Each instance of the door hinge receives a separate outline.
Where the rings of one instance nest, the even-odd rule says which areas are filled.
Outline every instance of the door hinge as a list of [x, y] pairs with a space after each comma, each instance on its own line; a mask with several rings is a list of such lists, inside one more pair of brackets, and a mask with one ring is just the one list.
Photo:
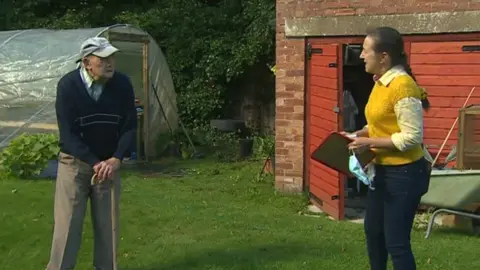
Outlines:
[[480, 51], [480, 45], [466, 45], [462, 47], [462, 51], [465, 52], [476, 52]]
[[323, 201], [316, 196], [310, 191], [309, 194], [310, 199], [313, 199], [319, 206], [323, 206]]
[[307, 43], [306, 54], [308, 60], [310, 60], [312, 56], [312, 47], [311, 43]]
[[339, 195], [334, 195], [330, 198], [333, 200], [338, 200], [339, 199]]
[[329, 68], [333, 68], [337, 67], [337, 63], [329, 63], [328, 66]]
[[340, 110], [339, 106], [335, 106], [333, 109], [333, 110], [335, 113], [339, 113], [340, 111]]
[[306, 52], [306, 56], [308, 60], [311, 60], [313, 54], [323, 54], [323, 49], [321, 48], [312, 48], [312, 44], [311, 43], [307, 43]]

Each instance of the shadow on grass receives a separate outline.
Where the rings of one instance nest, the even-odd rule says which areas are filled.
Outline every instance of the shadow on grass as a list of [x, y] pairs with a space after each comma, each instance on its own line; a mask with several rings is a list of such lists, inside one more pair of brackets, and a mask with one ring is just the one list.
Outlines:
[[317, 249], [323, 249], [326, 247], [313, 246], [311, 244], [290, 244], [283, 245], [279, 244], [263, 246], [251, 247], [247, 249], [235, 249], [233, 246], [229, 251], [223, 250], [206, 250], [202, 253], [199, 253], [192, 256], [186, 255], [186, 257], [172, 262], [159, 263], [156, 265], [132, 268], [130, 267], [125, 268], [119, 267], [123, 270], [156, 270], [179, 269], [185, 270], [200, 269], [257, 269], [259, 265], [274, 262], [285, 262], [294, 259], [299, 261], [299, 257], [316, 257], [318, 260], [320, 255]]

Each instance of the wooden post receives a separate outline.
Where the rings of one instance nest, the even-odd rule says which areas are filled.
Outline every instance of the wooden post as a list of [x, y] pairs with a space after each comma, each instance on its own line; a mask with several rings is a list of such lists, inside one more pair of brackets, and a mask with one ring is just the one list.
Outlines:
[[458, 133], [457, 146], [456, 169], [463, 170], [464, 168], [464, 157], [465, 137], [465, 108], [461, 108], [459, 111], [459, 122]]
[[144, 145], [145, 161], [149, 162], [148, 161], [150, 156], [150, 147], [154, 147], [149, 144], [149, 139], [150, 115], [149, 111], [150, 103], [149, 92], [150, 87], [149, 87], [148, 64], [148, 47], [149, 43], [144, 41], [143, 46], [143, 72], [144, 94], [145, 98], [144, 107], [143, 121], [144, 141]]

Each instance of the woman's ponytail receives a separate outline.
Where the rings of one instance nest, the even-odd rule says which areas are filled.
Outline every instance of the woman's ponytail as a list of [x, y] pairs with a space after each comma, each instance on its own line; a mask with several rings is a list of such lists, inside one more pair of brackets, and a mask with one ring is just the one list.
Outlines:
[[[404, 53], [402, 53], [401, 61], [400, 65], [402, 65], [405, 71], [412, 77], [415, 82], [416, 80], [416, 79], [409, 64], [408, 65], [408, 60], [406, 54]], [[430, 104], [426, 90], [423, 88], [421, 88], [422, 94], [421, 92], [421, 97], [422, 107], [426, 110], [428, 110], [430, 108]]]

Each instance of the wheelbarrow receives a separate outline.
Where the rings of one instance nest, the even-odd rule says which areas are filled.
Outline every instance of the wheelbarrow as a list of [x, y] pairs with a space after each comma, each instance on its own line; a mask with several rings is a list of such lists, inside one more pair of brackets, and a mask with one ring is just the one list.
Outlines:
[[[467, 217], [472, 219], [472, 225], [475, 233], [478, 234], [480, 231], [480, 206], [480, 170], [468, 170], [462, 171], [453, 169], [437, 170], [433, 169], [431, 175], [430, 180], [429, 191], [421, 198], [421, 205], [430, 206], [436, 208], [429, 221], [425, 238], [428, 238], [431, 233], [434, 221], [436, 216], [441, 213], [447, 213]], [[471, 208], [476, 205], [479, 208], [472, 211]]]

